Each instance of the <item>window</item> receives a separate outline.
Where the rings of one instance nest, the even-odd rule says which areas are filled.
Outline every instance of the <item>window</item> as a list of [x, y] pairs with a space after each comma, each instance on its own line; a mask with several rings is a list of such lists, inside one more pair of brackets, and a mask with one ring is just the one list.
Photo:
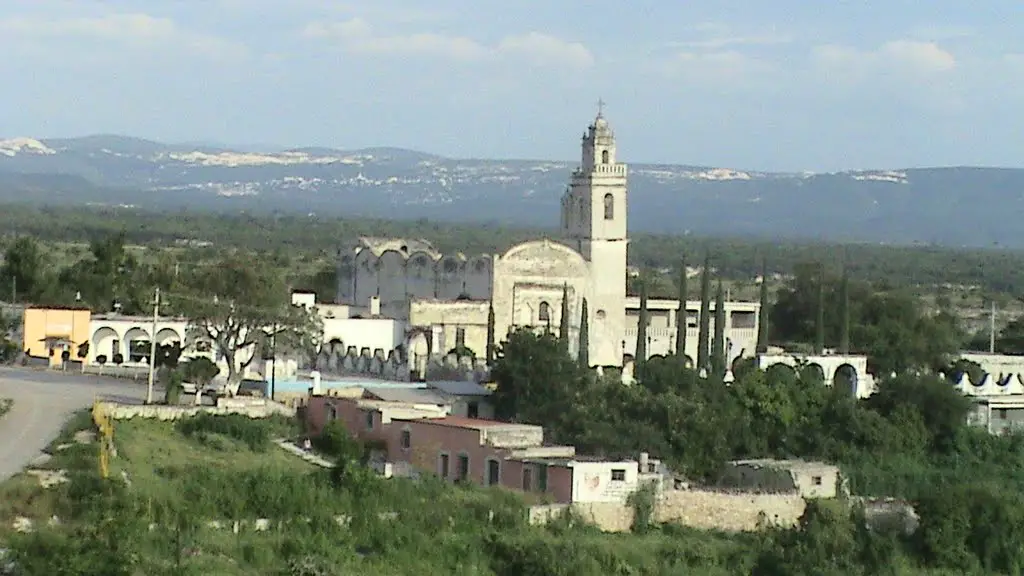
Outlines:
[[649, 462], [647, 472], [652, 474], [657, 472], [657, 466], [654, 462]]
[[120, 354], [120, 340], [114, 339], [111, 345], [111, 352], [110, 357], [112, 361], [114, 356]]
[[371, 431], [374, 427], [374, 413], [371, 411], [366, 411], [366, 428]]
[[550, 322], [550, 305], [546, 302], [541, 302], [539, 306], [538, 316], [538, 320], [542, 322]]
[[439, 473], [442, 478], [449, 478], [449, 455], [446, 453], [441, 453], [440, 456], [439, 469], [440, 467]]
[[523, 468], [522, 487], [523, 492], [529, 492], [533, 490], [532, 474], [533, 470], [528, 467]]
[[487, 460], [487, 485], [498, 485], [500, 482], [500, 462], [497, 460], [492, 458]]
[[467, 418], [479, 418], [479, 402], [469, 402], [467, 406]]
[[411, 432], [408, 430], [403, 430], [401, 433], [400, 444], [402, 449], [406, 450], [410, 449], [411, 445]]
[[602, 164], [608, 164], [609, 162], [609, 151], [607, 150], [603, 150], [601, 154], [602, 162]]
[[1001, 420], [1006, 420], [1008, 417], [1007, 409], [998, 409], [998, 418]]
[[604, 220], [614, 220], [614, 199], [613, 194], [609, 193], [604, 195]]
[[335, 421], [337, 417], [335, 406], [330, 404], [325, 406], [325, 418], [327, 422]]
[[537, 466], [538, 475], [537, 473], [538, 480], [537, 485], [538, 491], [543, 492], [547, 492], [548, 469], [547, 465], [542, 464]]
[[455, 343], [456, 341], [456, 348], [460, 350], [465, 347], [465, 328], [459, 327], [456, 330]]
[[458, 479], [463, 480], [469, 480], [470, 471], [470, 463], [469, 456], [465, 454], [460, 454], [458, 461]]
[[821, 476], [813, 476], [812, 479], [812, 484], [816, 486], [821, 486], [823, 482], [823, 480]]
[[129, 341], [129, 362], [139, 362], [148, 361], [148, 357], [150, 353], [150, 341], [141, 339]]
[[613, 469], [611, 472], [611, 480], [615, 482], [624, 482], [626, 479], [626, 473], [625, 469]]

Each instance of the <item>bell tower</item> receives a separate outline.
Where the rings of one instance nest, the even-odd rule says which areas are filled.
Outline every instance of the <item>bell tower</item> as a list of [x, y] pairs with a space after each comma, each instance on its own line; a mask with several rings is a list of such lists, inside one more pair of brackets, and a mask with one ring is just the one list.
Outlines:
[[625, 334], [627, 231], [627, 166], [617, 161], [615, 136], [604, 115], [604, 102], [599, 100], [597, 115], [582, 137], [581, 165], [572, 173], [570, 184], [562, 198], [561, 215], [562, 233], [590, 264], [592, 289], [588, 308], [590, 312], [590, 357], [592, 364], [602, 366], [622, 366], [622, 344]]

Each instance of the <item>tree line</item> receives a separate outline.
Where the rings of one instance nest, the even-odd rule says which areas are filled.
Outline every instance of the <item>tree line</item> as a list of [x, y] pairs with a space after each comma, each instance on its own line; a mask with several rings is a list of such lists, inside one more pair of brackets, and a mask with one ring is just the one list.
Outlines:
[[[181, 211], [170, 213], [127, 208], [48, 207], [8, 204], [0, 208], [0, 227], [11, 242], [16, 235], [29, 235], [48, 242], [90, 242], [96, 238], [123, 233], [130, 243], [152, 247], [197, 241], [208, 243], [216, 249], [241, 248], [272, 253], [276, 258], [332, 261], [339, 247], [353, 244], [361, 236], [386, 236], [424, 238], [442, 252], [500, 253], [517, 243], [542, 236], [556, 237], [553, 230], [512, 228], [485, 224], [456, 224], [417, 220], [390, 220], [327, 218], [310, 215], [226, 213]], [[994, 294], [1024, 295], [1024, 252], [999, 249], [965, 249], [930, 246], [849, 245], [736, 238], [715, 238], [638, 234], [630, 241], [630, 264], [658, 271], [675, 268], [678, 253], [700, 254], [712, 249], [716, 254], [716, 268], [725, 280], [748, 280], [758, 273], [761, 262], [767, 258], [771, 274], [789, 274], [796, 264], [813, 261], [835, 266], [845, 261], [852, 276], [884, 286], [936, 287], [949, 286], [973, 287]], [[675, 293], [670, 281], [651, 286], [652, 294], [669, 297]]]

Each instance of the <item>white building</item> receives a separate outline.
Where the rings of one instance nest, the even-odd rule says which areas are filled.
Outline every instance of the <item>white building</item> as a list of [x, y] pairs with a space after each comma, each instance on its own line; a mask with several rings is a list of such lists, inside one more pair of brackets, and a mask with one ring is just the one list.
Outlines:
[[[626, 296], [628, 234], [627, 217], [627, 166], [618, 160], [614, 133], [600, 111], [582, 138], [581, 160], [562, 199], [560, 234], [568, 244], [545, 239], [520, 244], [499, 255], [441, 254], [426, 240], [383, 238], [363, 238], [354, 246], [339, 251], [337, 302], [355, 308], [374, 301], [381, 314], [408, 322], [407, 345], [413, 356], [441, 355], [464, 346], [481, 358], [486, 352], [488, 310], [493, 306], [497, 341], [515, 327], [550, 327], [558, 331], [564, 289], [568, 297], [570, 352], [577, 353], [583, 299], [588, 300], [589, 358], [594, 366], [623, 366], [624, 358], [635, 353], [637, 299]], [[754, 354], [758, 317], [757, 303], [729, 303], [727, 335], [733, 356]], [[652, 318], [650, 355], [673, 352], [678, 302], [671, 300], [651, 300]], [[692, 357], [697, 346], [696, 331], [686, 347]], [[688, 316], [696, 324], [697, 305]]]

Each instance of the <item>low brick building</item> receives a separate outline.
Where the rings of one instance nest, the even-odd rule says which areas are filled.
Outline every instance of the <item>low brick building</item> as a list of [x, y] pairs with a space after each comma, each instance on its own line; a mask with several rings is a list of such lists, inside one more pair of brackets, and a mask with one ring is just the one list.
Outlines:
[[377, 467], [399, 475], [430, 473], [450, 481], [467, 481], [487, 486], [499, 486], [536, 495], [540, 499], [558, 503], [581, 502], [622, 502], [637, 488], [640, 474], [638, 461], [633, 460], [613, 461], [577, 456], [574, 447], [545, 444], [543, 427], [448, 415], [450, 407], [325, 396], [312, 396], [306, 408], [307, 428], [314, 434], [319, 433], [328, 422], [339, 420], [354, 437], [379, 444], [383, 448], [382, 461]]

